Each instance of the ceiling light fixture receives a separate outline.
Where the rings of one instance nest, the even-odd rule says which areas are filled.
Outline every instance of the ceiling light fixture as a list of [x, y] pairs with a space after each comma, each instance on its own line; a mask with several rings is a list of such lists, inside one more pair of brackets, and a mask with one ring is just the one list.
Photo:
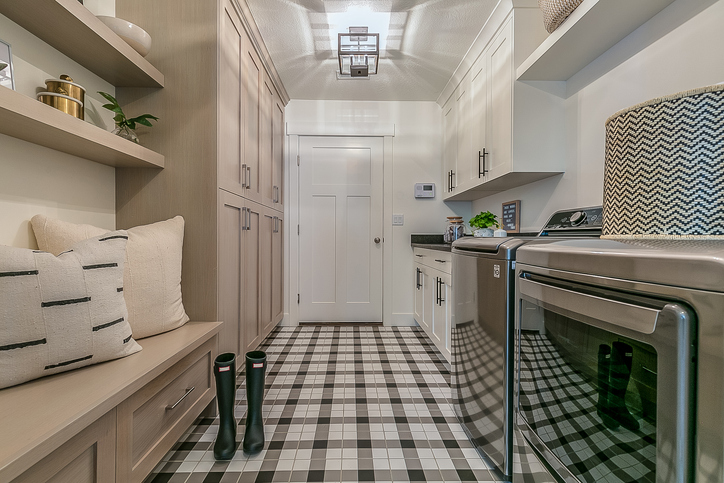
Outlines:
[[340, 75], [344, 76], [359, 77], [367, 77], [372, 74], [377, 74], [378, 70], [379, 56], [379, 33], [368, 33], [368, 27], [349, 27], [349, 33], [338, 33], [338, 48], [339, 70]]

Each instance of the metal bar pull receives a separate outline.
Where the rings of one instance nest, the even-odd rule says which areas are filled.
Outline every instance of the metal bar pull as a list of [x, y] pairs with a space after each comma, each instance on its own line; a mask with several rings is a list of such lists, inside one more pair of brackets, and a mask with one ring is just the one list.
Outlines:
[[195, 388], [196, 387], [190, 387], [192, 388], [186, 390], [185, 394], [174, 404], [171, 406], [166, 406], [165, 410], [172, 410], [176, 408]]
[[246, 207], [242, 207], [242, 218], [241, 229], [244, 231], [248, 230], [247, 229], [247, 209]]
[[436, 288], [436, 304], [439, 305], [440, 305], [440, 286], [439, 282], [440, 280], [437, 276], [435, 280]]
[[485, 175], [488, 171], [486, 168], [485, 160], [488, 153], [484, 147], [483, 150], [479, 152], [479, 178], [480, 178]]
[[421, 272], [419, 268], [416, 268], [416, 288], [419, 290], [421, 287], [420, 278], [420, 274]]
[[539, 301], [544, 305], [550, 305], [568, 311], [573, 314], [581, 315], [589, 318], [646, 334], [651, 334], [655, 331], [658, 318], [661, 311], [656, 309], [640, 306], [566, 289], [520, 277], [519, 284], [521, 294], [533, 300]]
[[455, 187], [455, 184], [453, 180], [454, 180], [455, 176], [455, 172], [451, 170], [451, 191], [453, 191]]
[[247, 188], [247, 166], [246, 164], [242, 164], [241, 171], [242, 171], [241, 176], [242, 176], [241, 185], [242, 188]]
[[443, 263], [447, 263], [447, 261], [446, 260], [436, 259], [435, 260], [436, 262]]
[[439, 299], [439, 305], [442, 306], [445, 301], [446, 300], [442, 298], [444, 285], [446, 284], [444, 282], [442, 278], [438, 279], [439, 289], [439, 294], [440, 292]]

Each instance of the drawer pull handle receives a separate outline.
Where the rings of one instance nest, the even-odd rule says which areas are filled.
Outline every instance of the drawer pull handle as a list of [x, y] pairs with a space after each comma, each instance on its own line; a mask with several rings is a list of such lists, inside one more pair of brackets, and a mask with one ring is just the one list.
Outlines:
[[190, 387], [192, 388], [186, 390], [185, 394], [174, 404], [172, 406], [168, 406], [167, 405], [166, 410], [172, 410], [176, 408], [195, 388], [196, 387]]
[[446, 263], [447, 261], [445, 260], [435, 259], [436, 262], [442, 263]]
[[423, 258], [423, 255], [416, 254], [415, 256], [418, 257]]

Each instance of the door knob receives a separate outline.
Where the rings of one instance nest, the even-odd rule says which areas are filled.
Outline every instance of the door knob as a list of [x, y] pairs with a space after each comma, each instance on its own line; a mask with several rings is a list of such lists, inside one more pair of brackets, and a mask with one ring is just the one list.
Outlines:
[[375, 237], [374, 240], [375, 243], [378, 244], [380, 243], [381, 239], [379, 237]]

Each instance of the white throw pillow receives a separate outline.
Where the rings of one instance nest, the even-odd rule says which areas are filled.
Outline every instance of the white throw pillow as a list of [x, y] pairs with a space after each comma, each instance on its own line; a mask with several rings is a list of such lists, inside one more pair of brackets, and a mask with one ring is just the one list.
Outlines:
[[[129, 319], [134, 338], [141, 339], [180, 327], [189, 320], [183, 306], [181, 290], [181, 274], [184, 222], [180, 215], [168, 220], [128, 229], [127, 259], [124, 274], [124, 293], [128, 309]], [[31, 223], [40, 249], [56, 254], [66, 249], [73, 243], [91, 236], [103, 234], [107, 231], [90, 225], [80, 225], [46, 217], [42, 215], [37, 215], [32, 218]]]
[[16, 385], [36, 378], [126, 356], [142, 350], [132, 337], [122, 290], [124, 264], [128, 234], [124, 231], [116, 231], [74, 244], [68, 250], [57, 257], [50, 253], [0, 245], [0, 388]]

